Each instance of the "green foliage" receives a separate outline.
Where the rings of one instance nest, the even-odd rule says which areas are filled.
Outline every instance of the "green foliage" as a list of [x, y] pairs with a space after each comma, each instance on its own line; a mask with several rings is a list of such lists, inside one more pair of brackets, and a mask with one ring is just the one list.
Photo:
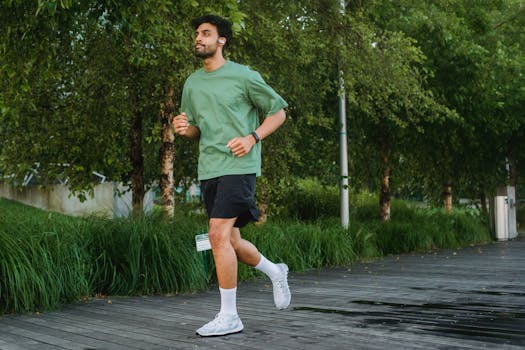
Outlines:
[[175, 293], [199, 290], [205, 287], [209, 278], [207, 269], [203, 268], [201, 256], [194, 250], [194, 234], [204, 227], [198, 220], [181, 221], [176, 225], [170, 221], [164, 221], [158, 216], [140, 218], [136, 220], [108, 220], [97, 218], [79, 219], [42, 211], [0, 199], [1, 217], [0, 215], [0, 312], [20, 312], [51, 309], [62, 303], [75, 301], [98, 294], [132, 294]]
[[[177, 211], [178, 215], [174, 220], [163, 220], [159, 214], [132, 219], [108, 220], [95, 217], [80, 219], [42, 211], [0, 199], [1, 212], [0, 226], [0, 313], [51, 309], [62, 303], [72, 302], [95, 295], [134, 295], [164, 293], [177, 293], [201, 290], [214, 280], [212, 259], [209, 253], [197, 253], [193, 236], [206, 228], [205, 216], [196, 214], [190, 215], [182, 207]], [[298, 271], [314, 267], [347, 264], [354, 259], [347, 231], [340, 228], [333, 219], [309, 224], [288, 221], [269, 223], [263, 227], [251, 226], [242, 233], [260, 247], [266, 256], [273, 260], [286, 261], [293, 270]], [[240, 279], [256, 277], [255, 270], [241, 267]]]
[[[340, 211], [337, 185], [338, 177], [338, 137], [337, 106], [339, 74], [343, 70], [348, 100], [349, 143], [352, 216], [349, 238], [336, 230], [328, 234], [334, 242], [351, 242], [351, 250], [342, 255], [367, 258], [379, 254], [460, 244], [487, 239], [478, 218], [462, 212], [447, 216], [430, 209], [417, 210], [405, 203], [393, 201], [391, 225], [378, 225], [378, 196], [360, 190], [376, 190], [385, 155], [391, 158], [393, 192], [421, 193], [433, 200], [439, 199], [444, 181], [452, 180], [454, 196], [475, 197], [508, 180], [504, 165], [507, 158], [516, 174], [525, 173], [524, 61], [523, 3], [515, 0], [419, 2], [409, 0], [348, 2], [346, 12], [342, 14], [336, 1], [323, 1], [147, 0], [119, 1], [13, 0], [0, 2], [0, 180], [20, 182], [37, 162], [42, 182], [68, 178], [70, 187], [79, 191], [92, 186], [92, 171], [100, 172], [114, 180], [127, 180], [135, 166], [130, 159], [132, 130], [141, 129], [138, 154], [144, 157], [144, 176], [147, 183], [158, 179], [159, 111], [166, 85], [174, 86], [175, 96], [180, 96], [183, 81], [201, 62], [192, 58], [190, 18], [213, 11], [234, 21], [235, 40], [229, 57], [254, 67], [290, 104], [287, 123], [273, 136], [264, 141], [263, 176], [258, 183], [257, 201], [268, 204], [270, 214], [309, 221], [289, 228], [294, 241], [303, 236], [318, 242], [294, 242], [289, 251], [306, 250], [312, 257], [289, 258], [296, 268], [329, 260], [316, 254], [332, 249], [317, 230]], [[82, 294], [120, 292], [145, 293], [189, 289], [210, 277], [197, 272], [181, 280], [168, 277], [179, 271], [175, 265], [156, 266], [160, 256], [188, 257], [181, 249], [191, 249], [191, 235], [200, 227], [192, 226], [178, 232], [188, 218], [182, 216], [156, 232], [156, 218], [120, 223], [65, 219], [53, 214], [49, 220], [36, 213], [31, 220], [11, 219], [2, 210], [0, 233], [2, 264], [0, 297], [10, 311], [49, 307], [57, 300], [71, 300]], [[175, 183], [188, 183], [195, 178], [196, 148], [180, 138], [175, 141]], [[76, 286], [46, 290], [48, 285], [66, 285], [66, 280], [79, 278]], [[282, 245], [285, 229], [278, 224], [271, 229]], [[59, 272], [55, 277], [40, 270], [44, 265]], [[23, 288], [9, 295], [5, 285]], [[196, 260], [187, 260], [188, 267], [196, 269]], [[278, 258], [283, 252], [268, 246]], [[185, 238], [183, 243], [165, 232]], [[59, 267], [61, 259], [69, 262], [67, 267]]]
[[259, 71], [267, 82], [290, 104], [286, 111], [288, 120], [276, 133], [264, 141], [262, 169], [264, 180], [258, 182], [258, 201], [268, 205], [271, 213], [277, 213], [276, 198], [282, 196], [278, 191], [289, 185], [289, 174], [307, 173], [311, 176], [330, 177], [327, 166], [333, 168], [335, 152], [326, 152], [325, 157], [319, 157], [316, 153], [319, 147], [330, 147], [334, 149], [334, 120], [331, 108], [327, 108], [326, 100], [336, 96], [332, 79], [335, 69], [334, 60], [327, 36], [322, 34], [324, 24], [319, 15], [331, 10], [332, 5], [325, 1], [309, 1], [293, 2], [281, 0], [269, 2], [259, 1], [241, 1], [239, 9], [245, 14], [244, 23], [246, 29], [234, 43], [231, 54], [232, 59], [248, 65]]
[[[289, 219], [273, 222], [269, 222], [261, 226], [249, 226], [243, 230], [243, 236], [256, 245], [259, 250], [268, 258], [277, 262], [281, 261], [286, 262], [292, 271], [302, 271], [312, 268], [320, 268], [324, 266], [343, 266], [356, 259], [351, 243], [348, 231], [341, 228], [337, 220], [332, 218], [310, 222], [293, 221]], [[239, 268], [239, 278], [246, 279], [262, 275], [258, 271], [240, 263]]]
[[[165, 99], [163, 88], [172, 85], [178, 100], [185, 77], [194, 69], [195, 62], [192, 58], [192, 30], [189, 20], [205, 11], [216, 12], [240, 20], [236, 1], [183, 1], [157, 0], [118, 2], [42, 0], [37, 2], [10, 1], [0, 4], [0, 24], [3, 29], [0, 35], [0, 122], [0, 173], [9, 175], [10, 180], [20, 183], [31, 168], [38, 162], [40, 183], [53, 183], [57, 178], [66, 179], [71, 190], [80, 192], [93, 186], [93, 171], [101, 173], [111, 180], [128, 182], [131, 174], [142, 177], [146, 185], [158, 179], [159, 167], [158, 157], [160, 121], [159, 114], [161, 102]], [[139, 158], [143, 158], [144, 167], [129, 156], [132, 152]], [[186, 157], [181, 149], [180, 158]], [[188, 170], [184, 176], [192, 174]]]
[[[345, 56], [345, 82], [348, 93], [349, 142], [354, 153], [351, 157], [351, 177], [359, 188], [374, 188], [386, 169], [391, 170], [391, 182], [394, 189], [408, 179], [397, 174], [396, 169], [405, 167], [400, 164], [403, 159], [410, 158], [409, 169], [413, 168], [422, 157], [421, 149], [428, 143], [427, 135], [434, 130], [437, 124], [455, 118], [455, 113], [437, 100], [426, 84], [431, 74], [426, 68], [426, 57], [418, 45], [417, 41], [401, 31], [385, 28], [362, 21], [358, 28], [360, 35], [358, 39], [348, 36], [342, 38], [346, 44], [343, 52]], [[366, 12], [370, 9], [362, 9]]]
[[44, 310], [55, 308], [58, 304], [77, 300], [82, 296], [89, 294], [90, 288], [85, 277], [87, 273], [85, 262], [86, 256], [84, 249], [83, 242], [79, 237], [81, 223], [59, 214], [45, 212], [2, 200], [0, 202], [0, 313], [9, 312], [22, 312], [36, 310]]
[[[380, 255], [425, 251], [441, 248], [457, 248], [469, 244], [485, 243], [491, 240], [490, 233], [487, 225], [482, 222], [479, 215], [473, 216], [465, 212], [455, 210], [452, 214], [447, 214], [441, 209], [421, 209], [410, 208], [401, 204], [405, 208], [400, 208], [398, 203], [394, 203], [393, 208], [397, 214], [390, 222], [383, 223], [369, 222], [368, 227], [374, 234], [374, 242]], [[405, 214], [399, 216], [400, 212]]]
[[287, 187], [281, 190], [282, 196], [281, 201], [279, 204], [282, 208], [281, 215], [302, 220], [316, 220], [325, 217], [336, 217], [339, 213], [339, 191], [337, 187], [332, 185], [324, 185], [314, 178], [309, 178], [305, 179], [295, 179], [291, 181]]
[[91, 219], [84, 233], [85, 248], [90, 259], [87, 263], [91, 268], [88, 279], [95, 293], [118, 295], [139, 294], [172, 293], [186, 292], [205, 288], [207, 281], [207, 271], [203, 268], [201, 259], [193, 247], [195, 234], [199, 232], [199, 224], [195, 221], [184, 220], [179, 217], [178, 223], [162, 220], [160, 215], [139, 217], [135, 220], [111, 220]]
[[[128, 181], [133, 170], [143, 172], [145, 183], [157, 181], [161, 123], [158, 116], [166, 85], [174, 87], [176, 112], [184, 80], [201, 62], [193, 58], [191, 18], [211, 11], [227, 17], [234, 23], [234, 38], [228, 58], [254, 67], [289, 103], [287, 123], [264, 142], [263, 180], [258, 188], [258, 200], [279, 212], [274, 200], [279, 201], [292, 176], [315, 177], [322, 183], [337, 183], [339, 126], [337, 115], [340, 70], [344, 76], [347, 101], [350, 177], [353, 188], [376, 190], [386, 155], [392, 166], [392, 189], [409, 188], [433, 199], [438, 198], [444, 182], [452, 180], [454, 194], [474, 197], [506, 182], [505, 161], [523, 175], [525, 129], [524, 106], [523, 3], [515, 0], [474, 1], [452, 0], [441, 2], [388, 1], [348, 2], [344, 13], [337, 1], [291, 1], [179, 0], [87, 1], [51, 0], [27, 1], [14, 0], [0, 2], [0, 167], [1, 181], [20, 182], [37, 162], [42, 182], [68, 178], [70, 187], [77, 191], [91, 188], [93, 170], [117, 181]], [[175, 144], [175, 183], [191, 181], [195, 176], [196, 149], [177, 137]], [[144, 158], [144, 170], [130, 160], [131, 150]], [[132, 144], [130, 137], [138, 128], [140, 139]]]
[[[517, 73], [523, 63], [523, 31], [516, 28], [523, 27], [522, 5], [514, 1], [487, 1], [482, 4], [474, 1], [458, 0], [439, 2], [415, 2], [407, 0], [393, 2], [373, 1], [367, 12], [378, 27], [391, 31], [401, 31], [407, 36], [416, 40], [417, 45], [426, 58], [422, 68], [429, 73], [427, 85], [437, 100], [457, 113], [455, 118], [437, 120], [424, 128], [424, 134], [415, 135], [418, 146], [413, 146], [417, 153], [404, 155], [410, 158], [406, 163], [404, 177], [416, 184], [430, 197], [434, 198], [441, 193], [443, 184], [452, 180], [455, 194], [471, 197], [478, 196], [480, 192], [487, 192], [506, 181], [505, 160], [519, 157], [517, 137], [523, 141], [523, 112], [516, 112], [517, 102], [523, 104], [523, 74]], [[516, 47], [522, 48], [518, 54]], [[521, 167], [519, 162], [513, 166]]]
[[[206, 217], [194, 212], [192, 207], [178, 209], [174, 220], [162, 220], [160, 213], [133, 219], [110, 220], [93, 217], [81, 219], [43, 211], [0, 199], [0, 313], [55, 309], [60, 304], [82, 300], [97, 295], [133, 295], [194, 292], [206, 288], [211, 281], [215, 281], [214, 267], [210, 252], [198, 253], [195, 248], [194, 235], [206, 229]], [[265, 225], [251, 225], [243, 229], [243, 236], [254, 243], [265, 256], [274, 261], [285, 261], [294, 272], [326, 266], [344, 266], [361, 259], [368, 259], [384, 255], [445, 248], [455, 248], [465, 245], [490, 241], [490, 235], [476, 212], [456, 211], [450, 216], [440, 210], [416, 209], [405, 203], [395, 201], [394, 208], [398, 214], [388, 223], [378, 223], [375, 219], [367, 218], [367, 210], [354, 209], [349, 230], [341, 228], [338, 218], [332, 217], [306, 221], [286, 218], [268, 221]], [[262, 276], [259, 272], [242, 264], [238, 267], [240, 280]], [[377, 199], [367, 194], [356, 196], [362, 205], [369, 207]]]

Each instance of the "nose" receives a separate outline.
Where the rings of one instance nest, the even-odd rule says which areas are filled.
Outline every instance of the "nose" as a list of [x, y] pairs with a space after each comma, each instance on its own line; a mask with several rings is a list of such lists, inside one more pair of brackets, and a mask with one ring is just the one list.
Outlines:
[[200, 33], [196, 35], [195, 40], [196, 43], [201, 43], [202, 41], [202, 36]]

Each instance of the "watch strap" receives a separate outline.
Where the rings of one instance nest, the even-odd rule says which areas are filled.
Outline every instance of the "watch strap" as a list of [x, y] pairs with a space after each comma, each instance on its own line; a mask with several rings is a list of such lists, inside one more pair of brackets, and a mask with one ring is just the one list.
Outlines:
[[260, 142], [260, 138], [259, 137], [255, 131], [254, 131], [252, 132], [251, 133], [251, 134], [255, 140], [257, 144], [258, 143]]

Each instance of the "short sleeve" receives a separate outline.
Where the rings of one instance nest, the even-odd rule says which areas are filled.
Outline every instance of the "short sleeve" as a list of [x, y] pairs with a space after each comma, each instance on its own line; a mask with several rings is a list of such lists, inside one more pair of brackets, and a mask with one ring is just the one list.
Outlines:
[[262, 114], [265, 117], [272, 115], [279, 111], [279, 110], [287, 107], [288, 105], [286, 101], [267, 84], [258, 72], [252, 71], [248, 78], [246, 84], [249, 98], [252, 102]]

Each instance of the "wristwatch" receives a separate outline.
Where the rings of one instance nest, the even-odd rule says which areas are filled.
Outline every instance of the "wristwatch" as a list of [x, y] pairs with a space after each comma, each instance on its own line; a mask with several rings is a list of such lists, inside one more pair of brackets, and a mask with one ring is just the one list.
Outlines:
[[252, 135], [256, 142], [254, 143], [256, 143], [260, 142], [260, 138], [259, 137], [255, 131], [254, 131], [249, 135]]

